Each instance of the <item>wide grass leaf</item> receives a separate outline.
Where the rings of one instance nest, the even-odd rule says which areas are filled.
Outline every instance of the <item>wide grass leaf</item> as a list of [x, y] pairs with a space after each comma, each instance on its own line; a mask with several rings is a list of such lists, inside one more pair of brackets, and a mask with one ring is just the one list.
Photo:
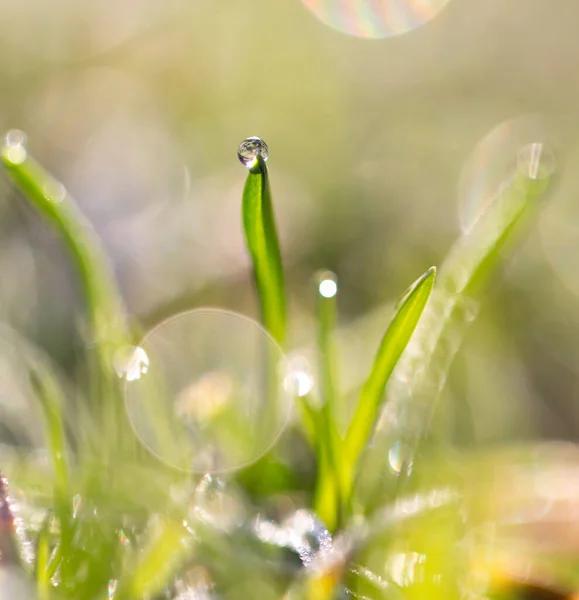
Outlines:
[[242, 206], [242, 214], [246, 243], [251, 256], [264, 326], [279, 343], [283, 343], [286, 335], [286, 302], [284, 278], [281, 255], [274, 215], [267, 167], [263, 157], [257, 156], [255, 168], [249, 171], [243, 193]]
[[436, 269], [432, 266], [415, 282], [401, 300], [397, 311], [381, 342], [370, 373], [364, 385], [355, 411], [347, 431], [344, 442], [343, 459], [346, 469], [344, 493], [348, 494], [355, 466], [361, 453], [368, 443], [381, 413], [385, 387], [394, 369], [411, 338], [430, 297], [435, 279]]

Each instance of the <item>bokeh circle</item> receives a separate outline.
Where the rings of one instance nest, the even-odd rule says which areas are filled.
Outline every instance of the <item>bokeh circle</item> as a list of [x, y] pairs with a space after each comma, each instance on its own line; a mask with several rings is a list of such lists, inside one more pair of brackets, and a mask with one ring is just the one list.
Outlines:
[[137, 376], [126, 377], [125, 397], [127, 412], [135, 433], [150, 452], [171, 466], [196, 473], [217, 473], [235, 470], [253, 463], [271, 448], [283, 430], [290, 414], [292, 395], [284, 389], [283, 381], [287, 374], [286, 360], [277, 342], [255, 321], [235, 313], [219, 309], [199, 308], [173, 316], [150, 331], [135, 350], [139, 355], [141, 365], [143, 356], [147, 356], [147, 367]]
[[338, 31], [354, 37], [373, 39], [387, 38], [403, 34], [418, 28], [431, 20], [448, 4], [449, 0], [302, 0], [304, 4], [320, 21]]

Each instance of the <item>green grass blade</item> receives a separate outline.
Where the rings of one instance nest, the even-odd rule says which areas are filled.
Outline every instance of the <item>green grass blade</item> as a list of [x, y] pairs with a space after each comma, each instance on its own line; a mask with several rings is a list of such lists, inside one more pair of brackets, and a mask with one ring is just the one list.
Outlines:
[[339, 471], [341, 442], [336, 423], [337, 358], [334, 337], [336, 321], [337, 278], [332, 272], [322, 272], [317, 279], [317, 337], [320, 381], [322, 404], [319, 416], [320, 426], [316, 432], [318, 451], [318, 475], [314, 506], [316, 512], [331, 532], [338, 528], [340, 519], [340, 494]]
[[441, 269], [440, 280], [441, 288], [453, 294], [473, 296], [482, 289], [485, 282], [496, 269], [501, 260], [501, 250], [512, 240], [520, 222], [525, 220], [538, 208], [541, 199], [549, 188], [552, 181], [552, 176], [539, 180], [532, 179], [518, 172], [487, 213], [482, 216], [469, 234], [460, 238], [450, 252]]
[[62, 410], [62, 401], [63, 395], [54, 380], [47, 371], [41, 372], [37, 370], [31, 373], [32, 384], [40, 400], [43, 412], [48, 445], [49, 455], [53, 464], [56, 499], [58, 503], [63, 502], [66, 498], [69, 491], [69, 482], [66, 440]]
[[184, 555], [188, 552], [189, 544], [185, 542], [187, 532], [181, 523], [164, 519], [160, 521], [159, 526], [155, 534], [143, 550], [140, 559], [128, 586], [121, 585], [119, 596], [123, 598], [146, 598], [156, 596], [165, 587], [182, 560]]
[[[1, 155], [4, 166], [17, 188], [21, 191], [36, 210], [58, 233], [66, 245], [82, 285], [93, 341], [113, 340], [124, 327], [122, 304], [104, 252], [97, 237], [88, 222], [59, 182], [54, 179], [27, 151], [23, 142], [19, 145], [9, 141], [17, 132], [11, 132], [7, 134]], [[19, 134], [24, 140], [24, 134]]]
[[[436, 269], [432, 266], [416, 281], [403, 298], [395, 315], [382, 340], [369, 376], [364, 385], [355, 411], [346, 434], [344, 445], [344, 461], [347, 467], [346, 485], [350, 486], [354, 468], [362, 451], [369, 441], [380, 415], [385, 387], [394, 369], [409, 341], [425, 308], [434, 284]], [[349, 489], [343, 490], [348, 493]]]
[[[477, 298], [503, 258], [504, 250], [522, 230], [522, 225], [536, 212], [552, 182], [552, 177], [536, 180], [517, 172], [488, 209], [479, 219], [468, 234], [458, 239], [441, 267], [437, 286], [406, 352], [397, 366], [389, 386], [386, 410], [397, 418], [384, 420], [396, 425], [383, 427], [377, 433], [371, 454], [367, 458], [373, 473], [366, 469], [369, 481], [364, 483], [360, 496], [367, 498], [372, 494], [379, 496], [381, 487], [380, 474], [389, 470], [385, 464], [389, 450], [394, 442], [403, 441], [408, 450], [410, 461], [430, 423], [437, 400], [446, 380], [446, 376], [459, 347], [467, 325], [475, 318], [478, 307]], [[408, 469], [401, 468], [402, 480], [408, 476]]]
[[256, 166], [249, 171], [243, 192], [242, 213], [246, 244], [251, 256], [264, 326], [281, 345], [286, 338], [286, 300], [283, 267], [274, 216], [268, 172], [264, 159], [259, 155], [256, 159]]

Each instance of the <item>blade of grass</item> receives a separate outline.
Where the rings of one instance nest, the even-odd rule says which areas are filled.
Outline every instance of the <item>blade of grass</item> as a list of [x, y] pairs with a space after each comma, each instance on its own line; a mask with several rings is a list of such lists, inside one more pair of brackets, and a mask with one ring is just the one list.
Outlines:
[[408, 344], [426, 306], [432, 290], [436, 273], [435, 267], [431, 267], [414, 283], [400, 302], [399, 307], [382, 340], [371, 371], [362, 389], [360, 397], [345, 437], [343, 453], [343, 492], [345, 503], [350, 496], [355, 468], [362, 452], [368, 443], [378, 421], [381, 411], [385, 387], [404, 350]]
[[[124, 310], [107, 259], [98, 239], [89, 223], [60, 183], [53, 178], [28, 152], [23, 144], [18, 148], [6, 142], [2, 150], [2, 161], [6, 170], [14, 183], [40, 215], [57, 231], [67, 247], [82, 285], [93, 341], [110, 340], [123, 331], [124, 321]], [[6, 138], [15, 133], [10, 131]]]
[[121, 599], [143, 598], [156, 596], [165, 586], [188, 550], [189, 544], [185, 542], [186, 532], [182, 524], [171, 520], [162, 520], [152, 538], [144, 549], [130, 581], [126, 582], [120, 582], [120, 588], [118, 594]]
[[336, 276], [330, 272], [323, 272], [317, 276], [317, 333], [318, 355], [322, 402], [320, 414], [320, 427], [317, 432], [318, 449], [318, 473], [315, 496], [314, 507], [317, 514], [332, 533], [339, 527], [340, 518], [339, 469], [340, 438], [335, 421], [336, 390], [337, 386], [336, 351], [334, 341], [334, 335], [336, 320], [336, 307], [337, 285]]
[[[14, 184], [23, 194], [36, 211], [58, 234], [66, 246], [82, 286], [88, 324], [87, 342], [92, 351], [88, 353], [88, 376], [90, 380], [89, 389], [94, 398], [94, 406], [99, 411], [103, 429], [112, 441], [126, 440], [122, 423], [124, 416], [119, 387], [113, 372], [112, 356], [120, 346], [128, 343], [129, 334], [125, 311], [108, 262], [99, 240], [91, 226], [60, 182], [56, 181], [29, 153], [25, 146], [25, 136], [22, 132], [10, 131], [5, 137], [1, 152], [2, 163]], [[102, 444], [114, 452], [115, 444]]]
[[268, 173], [265, 160], [258, 154], [255, 167], [250, 170], [244, 187], [242, 203], [242, 217], [247, 247], [251, 256], [264, 326], [282, 346], [286, 336], [286, 302], [284, 276], [281, 255], [275, 222]]
[[[528, 220], [541, 204], [541, 200], [552, 185], [552, 176], [537, 181], [517, 172], [468, 234], [458, 239], [441, 267], [438, 285], [404, 356], [397, 366], [389, 387], [389, 397], [384, 417], [385, 426], [380, 428], [375, 439], [375, 448], [368, 460], [372, 465], [372, 474], [367, 471], [375, 489], [382, 486], [379, 474], [384, 472], [389, 448], [394, 441], [403, 440], [412, 451], [409, 460], [415, 455], [421, 440], [431, 421], [438, 397], [445, 383], [448, 370], [457, 351], [467, 325], [475, 318], [478, 305], [476, 299], [502, 259], [503, 251], [521, 229], [523, 222]], [[399, 492], [410, 470], [403, 467], [400, 471]], [[364, 494], [367, 498], [370, 494], [367, 487]]]

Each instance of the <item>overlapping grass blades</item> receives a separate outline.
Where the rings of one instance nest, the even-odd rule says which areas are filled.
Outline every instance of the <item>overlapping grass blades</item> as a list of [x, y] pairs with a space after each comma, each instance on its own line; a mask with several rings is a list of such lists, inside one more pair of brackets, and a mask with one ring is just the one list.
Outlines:
[[62, 185], [58, 182], [22, 147], [22, 153], [17, 160], [12, 160], [9, 152], [2, 152], [2, 161], [13, 182], [43, 219], [53, 227], [66, 245], [81, 283], [88, 317], [90, 342], [119, 341], [126, 332], [124, 318], [124, 311], [116, 285], [112, 276], [108, 260], [93, 229]]

